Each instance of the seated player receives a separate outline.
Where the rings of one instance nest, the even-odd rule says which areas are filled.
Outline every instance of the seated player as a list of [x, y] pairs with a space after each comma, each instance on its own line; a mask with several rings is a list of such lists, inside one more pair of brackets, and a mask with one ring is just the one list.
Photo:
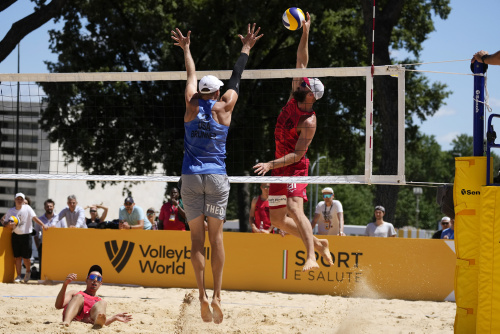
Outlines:
[[77, 278], [76, 274], [72, 273], [67, 276], [56, 299], [55, 305], [56, 309], [64, 309], [63, 314], [63, 320], [62, 325], [69, 327], [71, 321], [79, 321], [93, 324], [96, 329], [105, 325], [109, 325], [115, 321], [126, 322], [132, 321], [132, 316], [126, 313], [120, 313], [115, 315], [108, 319], [106, 317], [106, 309], [107, 303], [95, 294], [102, 284], [102, 268], [98, 265], [93, 265], [89, 270], [86, 282], [87, 285], [85, 291], [80, 291], [74, 290], [66, 292], [67, 285]]

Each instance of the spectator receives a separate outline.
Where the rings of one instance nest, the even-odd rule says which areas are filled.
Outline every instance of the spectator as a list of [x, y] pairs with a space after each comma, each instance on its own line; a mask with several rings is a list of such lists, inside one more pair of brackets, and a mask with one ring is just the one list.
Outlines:
[[334, 200], [334, 190], [330, 187], [325, 187], [322, 191], [324, 201], [319, 202], [316, 207], [314, 218], [311, 224], [312, 225], [313, 230], [318, 223], [318, 235], [338, 235], [345, 236], [344, 231], [344, 225], [343, 208], [341, 202], [337, 200]]
[[168, 230], [178, 230], [185, 231], [186, 227], [184, 222], [185, 220], [185, 213], [182, 201], [179, 197], [179, 191], [177, 187], [172, 187], [169, 194], [170, 198], [162, 207], [160, 211], [159, 221], [160, 225], [159, 229]]
[[450, 219], [450, 227], [443, 230], [441, 235], [441, 239], [454, 239], [454, 219]]
[[73, 273], [69, 274], [63, 283], [60, 291], [56, 299], [55, 306], [56, 309], [64, 309], [63, 314], [63, 320], [62, 325], [69, 327], [71, 321], [80, 321], [86, 323], [92, 323], [94, 327], [99, 328], [105, 325], [109, 325], [115, 321], [118, 321], [126, 323], [132, 320], [132, 316], [126, 313], [120, 313], [115, 315], [108, 319], [106, 317], [106, 309], [107, 303], [95, 294], [101, 286], [103, 280], [101, 267], [97, 265], [93, 265], [89, 270], [86, 280], [86, 287], [85, 291], [80, 291], [74, 290], [66, 292], [67, 286], [78, 277]]
[[[54, 211], [55, 206], [55, 202], [51, 199], [47, 199], [44, 203], [45, 214], [38, 217], [44, 224], [47, 228], [67, 228], [65, 220], [59, 221], [57, 216]], [[39, 267], [39, 271], [41, 274], [42, 266], [42, 244], [43, 234], [42, 228], [37, 223], [34, 227], [36, 233], [34, 238], [36, 246], [37, 247], [40, 266]]]
[[273, 228], [270, 221], [269, 204], [268, 200], [270, 183], [262, 183], [260, 186], [261, 194], [253, 199], [251, 205], [249, 216], [249, 222], [253, 232], [256, 233], [274, 233]]
[[119, 210], [119, 229], [138, 229], [151, 230], [152, 226], [149, 220], [147, 220], [141, 207], [135, 205], [134, 199], [129, 196], [124, 200], [124, 206], [121, 206]]
[[[104, 223], [107, 216], [108, 210], [108, 208], [102, 205], [92, 204], [94, 205], [88, 206], [90, 214], [90, 218], [86, 218], [86, 223], [87, 227], [94, 228], [99, 227], [100, 223]], [[100, 216], [99, 217], [98, 210], [98, 209], [102, 209], [103, 211], [102, 215]]]
[[376, 220], [374, 223], [369, 223], [366, 228], [365, 232], [365, 236], [384, 237], [396, 237], [396, 232], [392, 224], [383, 220], [385, 213], [385, 208], [382, 206], [376, 206], [374, 212]]
[[442, 218], [440, 222], [441, 228], [441, 229], [437, 231], [433, 234], [432, 239], [441, 239], [441, 237], [443, 230], [449, 228], [450, 226], [450, 218], [446, 216]]
[[77, 205], [78, 203], [75, 195], [70, 195], [67, 199], [67, 207], [62, 210], [58, 215], [58, 220], [66, 219], [66, 224], [68, 228], [88, 228], [85, 219], [85, 212], [83, 208]]
[[154, 208], [152, 207], [147, 210], [147, 218], [152, 225], [152, 230], [158, 230], [158, 224], [156, 220], [156, 212]]
[[7, 226], [12, 229], [12, 245], [17, 275], [15, 279], [16, 283], [21, 282], [22, 263], [24, 262], [26, 269], [26, 273], [24, 279], [25, 284], [30, 280], [31, 272], [32, 239], [33, 226], [32, 221], [40, 225], [45, 231], [47, 227], [36, 215], [32, 208], [28, 205], [24, 204], [25, 196], [22, 192], [15, 195], [15, 206], [9, 209], [6, 214], [6, 221], [3, 226]]

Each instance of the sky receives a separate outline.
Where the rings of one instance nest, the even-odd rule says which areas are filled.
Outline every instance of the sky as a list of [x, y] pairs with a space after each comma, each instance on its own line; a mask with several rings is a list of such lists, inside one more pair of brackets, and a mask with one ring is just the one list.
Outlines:
[[[497, 16], [500, 12], [500, 0], [451, 0], [452, 10], [446, 21], [435, 17], [435, 29], [424, 43], [419, 62], [427, 63], [432, 62], [445, 62], [418, 66], [418, 70], [470, 74], [470, 61], [454, 61], [470, 59], [476, 51], [483, 50], [493, 53], [500, 50], [500, 44], [497, 39], [500, 31], [500, 21]], [[425, 73], [430, 82], [438, 81], [447, 85], [452, 94], [445, 100], [446, 104], [436, 114], [425, 121], [415, 120], [423, 133], [435, 136], [436, 140], [441, 146], [444, 151], [452, 148], [451, 141], [460, 134], [466, 134], [472, 136], [473, 106], [473, 77], [469, 75], [448, 74], [440, 73]], [[48, 30], [61, 27], [60, 23], [56, 24], [50, 21], [24, 38], [20, 47], [20, 73], [47, 73], [48, 71], [44, 61], [56, 61], [58, 57], [50, 52]], [[13, 5], [0, 14], [0, 38], [3, 38], [10, 28], [11, 24], [32, 12], [33, 4], [28, 0], [19, 0]], [[490, 66], [487, 75], [487, 88], [489, 92], [489, 103], [494, 113], [500, 113], [500, 66]], [[18, 54], [17, 49], [0, 64], [0, 73], [17, 73]], [[402, 59], [405, 55], [396, 51], [392, 55], [397, 59]], [[493, 124], [500, 129], [500, 123], [499, 119]]]

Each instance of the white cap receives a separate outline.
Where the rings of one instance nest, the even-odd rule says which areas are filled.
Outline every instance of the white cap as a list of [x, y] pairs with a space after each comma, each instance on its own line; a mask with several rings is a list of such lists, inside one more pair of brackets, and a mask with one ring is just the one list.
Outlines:
[[17, 193], [15, 196], [15, 198], [19, 197], [23, 197], [21, 198], [25, 199], [25, 195], [22, 193]]
[[450, 222], [450, 218], [446, 216], [444, 216], [441, 220], [441, 222]]
[[331, 187], [327, 187], [323, 189], [322, 188], [322, 193], [329, 193], [333, 194], [334, 192], [332, 188]]
[[316, 100], [318, 100], [323, 96], [324, 92], [324, 86], [321, 81], [317, 78], [303, 78], [303, 79], [309, 87], [313, 93]]
[[199, 82], [199, 89], [200, 93], [205, 94], [209, 94], [219, 90], [220, 87], [224, 85], [222, 81], [221, 81], [216, 77], [212, 75], [207, 75], [202, 78]]

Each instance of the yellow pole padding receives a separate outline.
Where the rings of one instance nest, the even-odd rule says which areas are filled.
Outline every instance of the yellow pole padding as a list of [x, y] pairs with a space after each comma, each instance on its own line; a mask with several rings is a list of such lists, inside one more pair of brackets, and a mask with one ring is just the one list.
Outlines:
[[488, 186], [481, 189], [481, 219], [480, 227], [476, 230], [480, 235], [480, 252], [478, 282], [478, 307], [477, 314], [476, 333], [500, 333], [500, 301], [497, 296], [500, 296], [500, 193], [500, 187], [496, 186]]
[[12, 234], [12, 230], [9, 228], [0, 227], [0, 275], [3, 283], [13, 283], [15, 276], [15, 267], [11, 240]]
[[455, 295], [457, 307], [454, 329], [456, 333], [475, 333], [478, 301], [478, 285], [480, 232], [478, 228], [480, 223], [481, 189], [486, 183], [486, 157], [457, 157], [455, 161], [454, 198], [455, 212], [455, 247], [457, 259], [455, 275]]

